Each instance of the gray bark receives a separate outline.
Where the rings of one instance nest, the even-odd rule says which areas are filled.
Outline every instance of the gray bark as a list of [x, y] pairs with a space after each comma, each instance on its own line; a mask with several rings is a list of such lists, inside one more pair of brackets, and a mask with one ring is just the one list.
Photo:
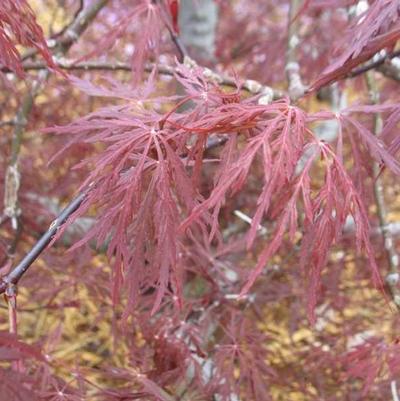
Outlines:
[[216, 30], [218, 19], [218, 8], [216, 4], [213, 0], [182, 0], [180, 6], [179, 24], [181, 33], [180, 37], [187, 48], [192, 51], [192, 56], [197, 60], [211, 60], [214, 58], [215, 46]]

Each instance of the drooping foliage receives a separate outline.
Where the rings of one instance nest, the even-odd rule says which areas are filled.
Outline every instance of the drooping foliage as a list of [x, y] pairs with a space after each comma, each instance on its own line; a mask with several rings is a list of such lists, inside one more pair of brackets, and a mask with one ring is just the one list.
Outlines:
[[[7, 291], [11, 332], [0, 332], [2, 391], [11, 399], [26, 399], [28, 390], [36, 399], [171, 400], [386, 399], [396, 391], [398, 364], [396, 330], [399, 320], [389, 303], [397, 303], [398, 260], [384, 199], [396, 200], [399, 161], [397, 84], [374, 68], [398, 68], [392, 61], [399, 37], [399, 1], [379, 0], [368, 2], [339, 1], [269, 2], [221, 1], [216, 53], [208, 68], [197, 64], [195, 51], [180, 62], [175, 56], [185, 52], [179, 36], [179, 16], [183, 1], [107, 1], [90, 2], [77, 14], [96, 18], [71, 50], [71, 59], [53, 59], [32, 10], [25, 1], [0, 4], [0, 62], [20, 78], [30, 69], [60, 68], [68, 70], [68, 75], [53, 77], [32, 112], [20, 155], [19, 230], [2, 217], [3, 281], [13, 263], [8, 253], [15, 237], [18, 256], [24, 254], [65, 202], [81, 191], [84, 199], [63, 225], [48, 249], [20, 282], [23, 312], [31, 303], [57, 312], [64, 322], [29, 344], [16, 334], [13, 302], [15, 294]], [[90, 347], [101, 356], [94, 364], [76, 363], [72, 373], [67, 361], [57, 357], [57, 347], [67, 335], [68, 308], [76, 308], [87, 322], [75, 327], [72, 337], [81, 330], [91, 332]], [[295, 54], [302, 85], [299, 96], [293, 97], [284, 89], [292, 84], [288, 66]], [[22, 62], [16, 46], [35, 47], [47, 63], [32, 58]], [[106, 322], [108, 334], [101, 342], [93, 340]], [[5, 138], [14, 142], [19, 130], [5, 129]], [[4, 100], [4, 121], [16, 107]], [[7, 168], [7, 157], [1, 159], [2, 170]], [[297, 6], [291, 21], [289, 9]], [[73, 10], [73, 1], [64, 3]]]
[[25, 73], [21, 63], [20, 53], [17, 48], [17, 45], [35, 48], [47, 62], [50, 67], [55, 67], [49, 50], [46, 43], [42, 28], [37, 23], [35, 14], [29, 4], [26, 0], [3, 0], [0, 5], [0, 63], [4, 66], [15, 72], [20, 77], [24, 77]]

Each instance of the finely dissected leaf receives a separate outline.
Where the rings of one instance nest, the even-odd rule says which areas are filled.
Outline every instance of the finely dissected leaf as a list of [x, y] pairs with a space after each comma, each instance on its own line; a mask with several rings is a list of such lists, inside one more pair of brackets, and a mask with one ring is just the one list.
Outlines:
[[[89, 0], [33, 1], [51, 35], [47, 42], [55, 52], [71, 45], [70, 59], [57, 58], [56, 64], [69, 72], [68, 81], [50, 75], [41, 94], [33, 84], [50, 66], [45, 60], [44, 39], [25, 0], [5, 1], [0, 8], [14, 7], [17, 12], [0, 16], [0, 78], [4, 89], [1, 95], [1, 171], [14, 171], [15, 182], [0, 180], [0, 195], [6, 199], [0, 219], [0, 263], [4, 290], [13, 267], [32, 257], [31, 249], [66, 202], [79, 192], [72, 205], [80, 204], [18, 284], [18, 337], [1, 334], [0, 400], [99, 400], [228, 401], [281, 399], [341, 401], [384, 401], [395, 399], [400, 363], [397, 334], [400, 321], [378, 290], [383, 290], [382, 275], [394, 301], [398, 302], [398, 179], [398, 172], [399, 129], [398, 78], [399, 1], [378, 0], [252, 1]], [[316, 92], [292, 101], [284, 92], [299, 80]], [[16, 332], [15, 317], [2, 308], [0, 323]], [[208, 61], [202, 61], [203, 51], [187, 42], [188, 33], [197, 38]], [[54, 137], [37, 135], [41, 127], [53, 125]], [[190, 12], [192, 18], [179, 37], [179, 26]], [[73, 33], [81, 22], [86, 33], [77, 39]], [[20, 91], [34, 96], [25, 96], [18, 113]], [[43, 239], [33, 250], [43, 251]], [[41, 344], [42, 351], [24, 343]], [[178, 52], [184, 63], [173, 62]], [[291, 73], [298, 63], [300, 76]], [[217, 5], [218, 15], [208, 11]]]
[[354, 349], [351, 349], [347, 354], [343, 356], [343, 362], [347, 370], [347, 374], [351, 377], [358, 378], [362, 378], [364, 382], [363, 394], [366, 395], [371, 387], [381, 374], [382, 375], [389, 368], [389, 372], [390, 378], [395, 378], [399, 371], [399, 359], [398, 357], [399, 345], [395, 343], [393, 344], [387, 344], [379, 338], [370, 338]]
[[140, 374], [136, 376], [137, 380], [142, 384], [143, 388], [147, 394], [154, 397], [158, 400], [163, 401], [173, 401], [174, 398], [167, 393], [166, 391], [161, 388], [153, 381], [147, 378], [146, 376]]
[[49, 50], [41, 27], [37, 24], [35, 15], [33, 11], [26, 0], [3, 0], [0, 5], [0, 63], [6, 67], [17, 73], [19, 77], [24, 77], [25, 73], [21, 65], [20, 54], [16, 46], [19, 44], [24, 46], [28, 46], [36, 48], [45, 60], [49, 67], [56, 68]]
[[[217, 373], [214, 380], [222, 382], [225, 388], [223, 392], [227, 397], [233, 393], [239, 393], [244, 390], [256, 400], [263, 400], [267, 395], [267, 386], [268, 380], [275, 376], [275, 372], [267, 363], [267, 353], [264, 346], [267, 340], [264, 334], [257, 329], [253, 324], [245, 318], [236, 314], [232, 313], [229, 320], [228, 326], [223, 328], [224, 332], [224, 337], [221, 342], [217, 347], [215, 357]], [[239, 373], [239, 377], [234, 379], [236, 369]]]
[[[134, 42], [133, 51], [131, 59], [132, 71], [132, 79], [136, 86], [141, 80], [145, 64], [149, 56], [158, 56], [160, 44], [162, 28], [165, 20], [163, 10], [163, 5], [157, 2], [146, 0], [141, 0], [129, 4], [117, 18], [112, 25], [112, 26], [97, 45], [93, 51], [78, 60], [81, 61], [103, 53], [113, 47], [120, 38], [128, 33], [134, 32]], [[139, 25], [139, 29], [131, 29], [138, 27]]]
[[19, 357], [26, 358], [34, 358], [43, 362], [48, 362], [37, 346], [33, 346], [22, 342], [18, 340], [16, 336], [7, 332], [0, 332], [0, 345], [7, 347], [18, 352]]
[[342, 121], [349, 123], [356, 129], [356, 133], [358, 134], [360, 139], [364, 144], [368, 150], [370, 155], [379, 163], [383, 163], [391, 170], [398, 175], [400, 174], [400, 164], [392, 155], [393, 150], [391, 151], [387, 150], [382, 142], [374, 135], [357, 121], [353, 118], [348, 116], [342, 116]]
[[370, 58], [381, 50], [387, 48], [392, 49], [397, 41], [400, 37], [400, 25], [399, 20], [400, 4], [398, 0], [380, 0], [372, 3], [370, 7], [363, 13], [356, 17], [351, 24], [340, 47], [341, 53], [322, 73], [320, 77], [311, 84], [310, 91], [318, 90], [319, 88], [344, 77], [354, 68]]
[[[8, 400], [13, 401], [24, 401], [28, 399], [34, 401], [38, 401], [39, 399], [38, 395], [28, 388], [32, 385], [32, 381], [26, 374], [10, 371], [4, 369], [0, 369], [0, 392], [1, 396]], [[25, 388], [24, 384], [27, 385]]]
[[[363, 13], [355, 17], [344, 40], [342, 45], [346, 44], [344, 53], [333, 63], [325, 71], [330, 72], [342, 66], [350, 58], [354, 59], [358, 57], [361, 52], [376, 38], [381, 34], [399, 26], [399, 16], [400, 4], [397, 0], [393, 1], [389, 0], [374, 1], [369, 8]], [[350, 44], [348, 41], [350, 38]]]
[[[104, 152], [77, 166], [94, 165], [86, 181], [93, 186], [76, 217], [95, 204], [102, 212], [99, 221], [75, 247], [95, 237], [100, 244], [110, 238], [107, 255], [113, 260], [114, 303], [124, 287], [128, 293], [128, 305], [124, 318], [131, 312], [146, 289], [155, 289], [153, 313], [160, 309], [165, 294], [174, 294], [182, 302], [182, 285], [185, 268], [178, 256], [195, 235], [204, 236], [207, 229], [210, 243], [215, 238], [220, 242], [219, 216], [224, 204], [244, 187], [251, 168], [261, 162], [263, 183], [247, 236], [247, 248], [253, 247], [264, 217], [270, 215], [276, 220], [275, 229], [269, 241], [264, 245], [241, 293], [244, 297], [266, 265], [282, 246], [286, 237], [293, 243], [298, 231], [304, 231], [299, 262], [309, 286], [309, 317], [314, 321], [313, 312], [317, 301], [322, 271], [328, 260], [330, 247], [339, 242], [347, 216], [352, 216], [356, 224], [356, 241], [359, 249], [365, 249], [371, 264], [374, 280], [381, 283], [369, 239], [368, 219], [359, 191], [343, 164], [343, 142], [354, 128], [369, 153], [396, 173], [400, 172], [398, 163], [379, 140], [351, 114], [394, 110], [394, 105], [350, 107], [339, 116], [340, 130], [336, 151], [317, 139], [307, 125], [315, 121], [336, 118], [332, 113], [322, 112], [307, 116], [302, 110], [283, 100], [267, 105], [259, 105], [236, 96], [233, 103], [226, 103], [226, 95], [203, 79], [201, 69], [179, 65], [177, 77], [187, 91], [179, 105], [191, 100], [195, 105], [185, 113], [176, 113], [177, 105], [164, 115], [148, 108], [138, 99], [144, 96], [148, 105], [156, 102], [167, 105], [177, 97], [151, 98], [152, 85], [130, 91], [110, 81], [111, 89], [75, 80], [79, 87], [93, 95], [112, 96], [130, 100], [132, 104], [101, 109], [67, 126], [50, 129], [58, 134], [69, 133], [76, 136], [67, 146], [80, 141], [91, 143], [101, 142], [106, 145]], [[208, 197], [202, 195], [201, 176], [205, 166], [203, 157], [208, 136], [227, 132], [228, 138], [221, 152], [221, 156]], [[325, 181], [312, 195], [310, 172], [318, 152], [324, 161]], [[305, 218], [303, 230], [298, 223], [300, 201], [304, 204]], [[297, 172], [302, 156], [311, 152], [301, 171]], [[354, 158], [358, 170], [363, 162], [354, 148]], [[245, 133], [244, 143], [239, 147], [238, 136]]]

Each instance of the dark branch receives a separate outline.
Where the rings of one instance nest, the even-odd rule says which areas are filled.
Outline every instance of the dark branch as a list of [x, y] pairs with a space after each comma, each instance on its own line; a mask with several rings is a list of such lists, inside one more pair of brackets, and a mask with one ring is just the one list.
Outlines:
[[380, 65], [377, 70], [385, 76], [396, 81], [400, 81], [400, 69], [397, 67], [392, 63], [385, 63], [381, 65]]
[[387, 54], [384, 56], [375, 61], [368, 63], [361, 67], [355, 69], [348, 74], [346, 78], [352, 78], [360, 75], [363, 74], [372, 69], [375, 69], [382, 66], [386, 63], [386, 61], [390, 60], [398, 56], [400, 56], [400, 50], [399, 50], [392, 53]]
[[51, 39], [56, 39], [63, 36], [67, 30], [71, 28], [75, 23], [75, 22], [80, 14], [84, 8], [84, 0], [79, 0], [79, 5], [72, 18], [70, 22], [61, 29], [60, 31], [56, 33], [51, 36]]
[[0, 294], [5, 292], [9, 285], [16, 285], [32, 264], [45, 249], [50, 242], [51, 242], [58, 230], [79, 207], [82, 203], [88, 192], [82, 192], [71, 201], [68, 205], [52, 223], [46, 232], [26, 255], [12, 271], [1, 279], [0, 284]]

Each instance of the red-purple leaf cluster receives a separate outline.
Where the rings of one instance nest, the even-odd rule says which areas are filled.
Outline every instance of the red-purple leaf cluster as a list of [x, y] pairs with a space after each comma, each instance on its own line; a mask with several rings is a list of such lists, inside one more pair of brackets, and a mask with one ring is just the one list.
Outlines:
[[46, 43], [42, 29], [38, 24], [34, 13], [26, 0], [3, 0], [0, 4], [0, 63], [4, 66], [17, 73], [19, 77], [24, 77], [25, 73], [21, 64], [20, 54], [16, 46], [19, 45], [36, 48], [45, 60], [49, 67], [55, 67], [49, 50]]
[[355, 17], [348, 28], [348, 32], [344, 35], [342, 43], [337, 44], [337, 51], [338, 55], [322, 73], [317, 80], [314, 81], [310, 87], [310, 91], [318, 90], [319, 88], [344, 77], [356, 67], [369, 59], [377, 53], [384, 49], [391, 51], [400, 37], [400, 2], [397, 0], [383, 0], [372, 2], [371, 6]]
[[370, 388], [379, 377], [384, 375], [391, 380], [395, 380], [400, 371], [399, 346], [397, 341], [392, 344], [388, 344], [381, 339], [375, 337], [367, 340], [350, 351], [343, 358], [343, 362], [347, 370], [348, 377], [362, 379], [364, 384], [363, 395], [367, 394]]
[[[382, 286], [369, 237], [368, 215], [358, 186], [343, 161], [343, 141], [348, 140], [354, 147], [354, 164], [362, 163], [357, 156], [361, 145], [376, 160], [399, 175], [400, 166], [380, 140], [352, 115], [396, 109], [397, 105], [354, 107], [347, 109], [338, 116], [328, 112], [308, 115], [284, 99], [262, 106], [253, 98], [241, 100], [239, 95], [233, 98], [203, 79], [201, 68], [190, 69], [180, 64], [176, 77], [185, 89], [186, 95], [167, 113], [162, 111], [176, 102], [176, 97], [151, 97], [151, 78], [146, 86], [129, 93], [113, 81], [110, 89], [75, 80], [80, 88], [92, 94], [130, 99], [128, 104], [101, 109], [64, 127], [50, 128], [50, 132], [73, 135], [72, 143], [102, 143], [103, 151], [76, 166], [87, 166], [91, 172], [83, 186], [92, 185], [87, 197], [76, 216], [84, 214], [95, 204], [99, 218], [97, 223], [75, 247], [95, 237], [99, 245], [108, 241], [108, 257], [113, 260], [114, 302], [119, 298], [122, 288], [126, 288], [128, 299], [127, 313], [132, 311], [143, 293], [156, 288], [152, 313], [159, 309], [166, 294], [173, 294], [181, 305], [184, 278], [188, 268], [184, 262], [186, 254], [206, 241], [222, 244], [223, 240], [219, 225], [220, 214], [225, 204], [245, 187], [250, 171], [256, 166], [261, 170], [258, 199], [251, 214], [252, 219], [246, 240], [248, 249], [252, 249], [258, 241], [258, 230], [266, 216], [274, 221], [272, 234], [259, 251], [256, 265], [250, 269], [248, 278], [241, 291], [241, 297], [246, 295], [255, 281], [286, 240], [294, 243], [297, 234], [303, 233], [300, 254], [300, 264], [309, 286], [309, 317], [314, 320], [313, 311], [317, 302], [321, 275], [332, 246], [339, 243], [346, 220], [350, 217], [355, 221], [357, 250], [365, 249], [375, 283]], [[202, 176], [208, 165], [206, 155], [208, 139], [221, 134], [229, 137], [222, 148], [212, 181], [207, 183], [206, 193]], [[341, 127], [336, 148], [320, 141], [310, 129], [308, 124], [337, 118]], [[312, 170], [319, 159], [325, 175], [322, 186], [316, 188], [312, 181]], [[185, 112], [176, 112], [177, 107], [191, 100], [193, 106]], [[303, 224], [298, 223], [303, 212]]]

